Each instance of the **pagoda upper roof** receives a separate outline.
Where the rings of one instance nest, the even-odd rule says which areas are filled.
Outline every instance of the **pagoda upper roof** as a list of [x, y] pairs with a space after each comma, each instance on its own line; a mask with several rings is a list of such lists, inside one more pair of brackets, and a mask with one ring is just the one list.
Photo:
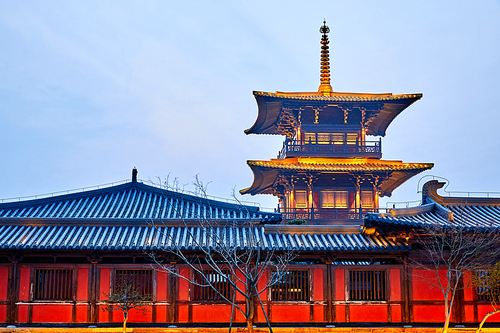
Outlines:
[[424, 96], [420, 93], [412, 94], [394, 95], [390, 93], [373, 94], [367, 93], [355, 93], [333, 92], [328, 96], [318, 92], [278, 92], [274, 93], [255, 91], [253, 92], [258, 104], [258, 116], [256, 121], [253, 126], [245, 131], [246, 134], [267, 134], [286, 135], [297, 121], [297, 115], [286, 111], [283, 109], [297, 109], [310, 106], [315, 108], [322, 107], [335, 106], [343, 108], [363, 108], [365, 111], [365, 117], [363, 125], [367, 128], [366, 134], [373, 135], [385, 136], [387, 128], [394, 118], [410, 105]]
[[40, 223], [57, 223], [63, 221], [73, 221], [78, 224], [113, 223], [120, 221], [146, 224], [151, 221], [206, 219], [216, 220], [233, 219], [279, 219], [280, 214], [264, 212], [256, 206], [245, 205], [215, 200], [182, 192], [170, 190], [145, 184], [139, 181], [131, 181], [123, 184], [92, 190], [68, 194], [51, 196], [39, 199], [0, 203], [0, 224], [13, 222]]
[[433, 163], [404, 163], [401, 161], [390, 161], [374, 159], [346, 158], [319, 158], [297, 157], [296, 158], [278, 159], [273, 159], [269, 161], [247, 161], [254, 174], [254, 181], [251, 187], [239, 191], [243, 194], [272, 194], [274, 185], [280, 172], [287, 171], [322, 172], [343, 172], [355, 174], [365, 174], [369, 173], [378, 174], [383, 173], [388, 177], [380, 183], [381, 192], [381, 196], [391, 196], [393, 190], [413, 176], [423, 171], [433, 167]]

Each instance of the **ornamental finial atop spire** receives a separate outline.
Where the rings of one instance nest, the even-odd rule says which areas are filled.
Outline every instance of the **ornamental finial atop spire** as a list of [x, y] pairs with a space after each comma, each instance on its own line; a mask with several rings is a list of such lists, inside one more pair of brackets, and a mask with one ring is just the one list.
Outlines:
[[329, 46], [328, 35], [327, 35], [330, 31], [329, 27], [326, 24], [326, 20], [324, 20], [323, 24], [320, 28], [320, 33], [322, 33], [321, 44], [321, 56], [320, 85], [318, 91], [325, 96], [330, 96], [333, 90], [330, 84], [330, 77], [329, 54]]

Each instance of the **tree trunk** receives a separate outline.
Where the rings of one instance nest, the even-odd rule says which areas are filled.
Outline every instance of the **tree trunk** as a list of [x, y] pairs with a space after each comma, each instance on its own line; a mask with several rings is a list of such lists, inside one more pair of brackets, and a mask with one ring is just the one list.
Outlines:
[[488, 317], [489, 317], [495, 314], [500, 312], [500, 309], [496, 310], [485, 315], [476, 332], [477, 333], [479, 333], [481, 330]]
[[447, 333], [449, 328], [450, 316], [447, 316], [446, 320], [445, 321], [442, 333]]
[[249, 319], [247, 319], [247, 325], [248, 333], [253, 333], [253, 320]]
[[445, 321], [442, 333], [447, 333], [449, 328], [449, 325], [451, 317], [451, 302], [449, 302], [445, 300]]
[[126, 326], [128, 318], [128, 312], [126, 314], [124, 313], [123, 329], [123, 333], [126, 333]]
[[246, 304], [247, 308], [246, 310], [247, 316], [246, 320], [247, 324], [248, 333], [253, 333], [253, 327], [255, 311], [254, 310], [254, 301], [253, 294], [248, 298], [247, 299]]

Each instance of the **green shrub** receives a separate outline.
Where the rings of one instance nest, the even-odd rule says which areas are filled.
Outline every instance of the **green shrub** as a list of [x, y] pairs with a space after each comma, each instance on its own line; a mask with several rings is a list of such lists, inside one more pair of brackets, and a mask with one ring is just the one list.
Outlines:
[[290, 225], [299, 225], [306, 224], [307, 222], [306, 220], [302, 219], [294, 219], [287, 222]]

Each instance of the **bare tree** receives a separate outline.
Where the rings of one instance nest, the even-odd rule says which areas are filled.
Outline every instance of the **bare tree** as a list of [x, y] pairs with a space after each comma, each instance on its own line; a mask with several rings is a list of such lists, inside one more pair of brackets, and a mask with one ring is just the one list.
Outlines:
[[493, 266], [492, 266], [487, 269], [475, 272], [472, 276], [473, 285], [477, 288], [478, 294], [488, 299], [493, 309], [493, 310], [485, 315], [482, 320], [476, 332], [479, 333], [487, 319], [491, 316], [495, 314], [500, 313], [500, 262], [498, 262]]
[[[231, 315], [229, 332], [231, 332], [235, 310], [240, 312], [245, 319], [248, 331], [252, 333], [255, 320], [255, 310], [259, 305], [262, 310], [269, 328], [272, 333], [272, 328], [266, 313], [261, 295], [273, 286], [280, 282], [287, 272], [287, 267], [294, 256], [293, 251], [289, 249], [278, 253], [273, 246], [266, 248], [258, 229], [252, 223], [250, 215], [245, 206], [240, 203], [239, 207], [247, 218], [243, 219], [221, 220], [212, 219], [211, 216], [201, 216], [196, 220], [195, 227], [182, 218], [186, 233], [186, 240], [181, 244], [174, 242], [161, 248], [163, 252], [171, 253], [178, 257], [179, 261], [187, 265], [194, 273], [192, 277], [180, 274], [175, 265], [165, 264], [160, 260], [161, 253], [149, 253], [155, 264], [155, 268], [166, 272], [189, 282], [198, 293], [209, 293], [210, 299], [224, 301], [231, 305]], [[206, 186], [196, 176], [194, 183], [200, 204], [210, 206], [206, 193]], [[159, 233], [165, 233], [169, 226], [164, 224], [160, 226], [155, 225]], [[264, 283], [259, 283], [269, 269], [271, 273]], [[244, 305], [237, 301], [236, 295], [242, 295], [245, 301]], [[168, 234], [163, 237], [171, 240], [172, 236]], [[190, 244], [190, 249], [185, 248], [182, 244]], [[173, 188], [179, 190], [174, 181]]]
[[428, 275], [420, 275], [413, 270], [411, 278], [421, 278], [440, 290], [444, 299], [445, 320], [443, 329], [443, 333], [448, 332], [454, 301], [459, 290], [471, 287], [470, 283], [464, 284], [463, 276], [469, 273], [473, 274], [477, 271], [492, 265], [497, 260], [499, 253], [500, 238], [498, 229], [491, 227], [477, 227], [465, 225], [461, 223], [452, 222], [446, 225], [437, 223], [425, 226], [413, 231], [416, 239], [412, 245], [416, 250], [410, 264], [411, 269], [423, 270], [431, 273], [432, 279], [428, 279]]
[[107, 299], [104, 301], [107, 306], [103, 307], [103, 311], [111, 311], [120, 310], [123, 315], [123, 333], [125, 333], [130, 310], [135, 309], [145, 313], [147, 312], [145, 306], [150, 303], [152, 299], [152, 295], [144, 294], [144, 291], [133, 276], [124, 276], [117, 282], [112, 291], [108, 294], [104, 293]]

